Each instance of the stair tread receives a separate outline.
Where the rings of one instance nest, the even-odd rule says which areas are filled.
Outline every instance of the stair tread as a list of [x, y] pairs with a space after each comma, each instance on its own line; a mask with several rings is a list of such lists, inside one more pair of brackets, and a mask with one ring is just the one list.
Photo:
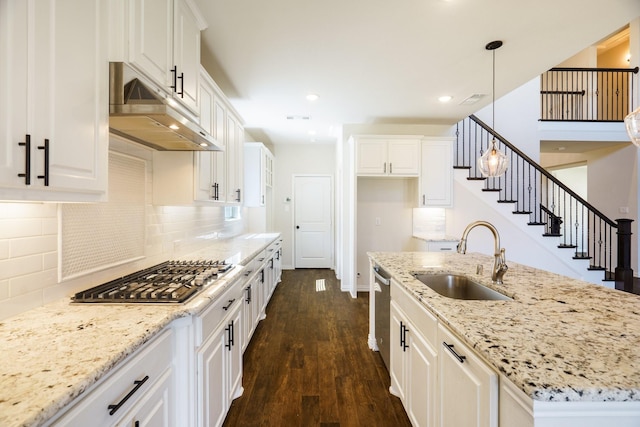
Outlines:
[[453, 169], [463, 169], [470, 170], [471, 168], [471, 166], [453, 166]]
[[530, 222], [528, 223], [527, 224], [527, 225], [544, 226], [548, 225], [547, 224], [543, 222]]
[[565, 249], [574, 249], [578, 247], [575, 245], [564, 244], [560, 244], [559, 246], [558, 244], [558, 248]]
[[502, 190], [499, 188], [483, 188], [482, 191], [487, 192], [499, 192]]
[[547, 237], [560, 237], [563, 235], [559, 233], [543, 233], [542, 236]]
[[579, 260], [587, 260], [593, 258], [590, 256], [573, 256], [572, 259]]
[[588, 270], [593, 271], [604, 271], [606, 270], [605, 267], [597, 266], [592, 266], [592, 265], [588, 267]]
[[498, 200], [497, 203], [517, 203], [517, 200]]
[[468, 177], [467, 180], [473, 181], [478, 180], [486, 180], [486, 177]]
[[530, 214], [533, 212], [529, 211], [514, 211], [511, 213], [516, 214]]

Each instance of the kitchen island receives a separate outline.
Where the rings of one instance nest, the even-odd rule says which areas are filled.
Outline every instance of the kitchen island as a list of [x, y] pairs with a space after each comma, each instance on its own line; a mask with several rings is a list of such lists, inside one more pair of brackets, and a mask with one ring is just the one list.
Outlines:
[[245, 265], [280, 237], [278, 233], [246, 235], [219, 241], [179, 259], [203, 259], [224, 260], [236, 266], [185, 304], [71, 304], [69, 299], [64, 299], [24, 313], [0, 322], [0, 425], [4, 427], [17, 426], [39, 426], [45, 424], [60, 411], [82, 396], [126, 359], [152, 340], [173, 322], [203, 313], [229, 288], [245, 278]]
[[[368, 254], [372, 262], [379, 265], [415, 300], [478, 354], [500, 377], [500, 403], [505, 385], [511, 387], [527, 401], [536, 425], [557, 425], [553, 424], [538, 424], [536, 413], [559, 411], [612, 411], [621, 417], [621, 423], [612, 425], [640, 425], [640, 297], [510, 262], [502, 286], [491, 283], [492, 257], [478, 254], [436, 253], [423, 252], [403, 253], [372, 252]], [[414, 277], [412, 273], [450, 273], [470, 276], [482, 284], [512, 298], [512, 301], [462, 300], [441, 296]], [[483, 274], [476, 275], [477, 265], [482, 265]], [[572, 425], [567, 417], [566, 425]]]

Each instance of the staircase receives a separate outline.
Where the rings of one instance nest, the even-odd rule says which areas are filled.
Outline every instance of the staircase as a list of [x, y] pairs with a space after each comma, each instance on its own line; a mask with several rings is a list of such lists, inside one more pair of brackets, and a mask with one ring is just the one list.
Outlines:
[[[572, 259], [586, 264], [588, 270], [602, 273], [602, 281], [614, 283], [617, 264], [618, 230], [620, 225], [626, 230], [626, 224], [621, 224], [608, 218], [510, 143], [474, 115], [458, 123], [456, 131], [456, 144], [454, 156], [454, 169], [468, 170], [467, 181], [479, 181], [482, 185], [482, 192], [496, 193], [500, 208], [509, 207], [513, 215], [525, 216], [527, 226], [536, 227], [543, 239], [551, 239], [559, 251], [570, 251]], [[509, 157], [510, 165], [506, 173], [499, 177], [483, 177], [477, 167], [477, 159], [491, 143], [494, 137], [499, 149]]]

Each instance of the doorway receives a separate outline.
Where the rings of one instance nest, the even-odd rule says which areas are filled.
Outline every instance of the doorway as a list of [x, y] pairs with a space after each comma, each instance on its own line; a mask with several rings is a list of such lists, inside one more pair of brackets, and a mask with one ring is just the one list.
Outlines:
[[294, 175], [294, 231], [294, 268], [333, 268], [334, 227], [333, 196], [333, 181], [331, 175]]

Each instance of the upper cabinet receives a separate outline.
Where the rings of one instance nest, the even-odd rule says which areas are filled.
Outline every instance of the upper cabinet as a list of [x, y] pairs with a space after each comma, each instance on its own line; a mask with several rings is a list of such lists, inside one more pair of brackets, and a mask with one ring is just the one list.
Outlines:
[[357, 163], [356, 171], [359, 176], [402, 176], [407, 177], [418, 176], [420, 172], [420, 137], [356, 137]]
[[201, 151], [191, 152], [153, 151], [153, 203], [159, 205], [186, 205], [203, 202], [237, 206], [243, 202], [243, 173], [244, 167], [242, 151], [244, 140], [243, 124], [220, 89], [204, 69], [200, 68], [199, 90], [200, 106], [200, 125], [214, 137], [223, 151]]
[[270, 150], [261, 143], [250, 142], [244, 144], [244, 157], [245, 169], [244, 173], [245, 195], [244, 205], [250, 207], [261, 207], [267, 205], [267, 188], [272, 188], [273, 178], [273, 156]]
[[95, 201], [104, 199], [107, 187], [108, 149], [108, 59], [107, 2], [103, 0], [73, 2], [56, 0], [42, 1], [9, 0], [0, 2], [0, 57], [4, 58], [0, 71], [0, 200]]
[[419, 196], [418, 207], [453, 207], [453, 149], [452, 151], [453, 140], [449, 138], [426, 139], [426, 138], [422, 140], [421, 153], [421, 171], [419, 183]]
[[195, 115], [199, 114], [200, 38], [200, 33], [206, 26], [193, 2], [189, 0], [160, 0], [152, 2], [141, 0], [130, 0], [128, 11], [128, 40], [123, 41], [128, 47], [128, 63], [154, 81], [170, 95]]

